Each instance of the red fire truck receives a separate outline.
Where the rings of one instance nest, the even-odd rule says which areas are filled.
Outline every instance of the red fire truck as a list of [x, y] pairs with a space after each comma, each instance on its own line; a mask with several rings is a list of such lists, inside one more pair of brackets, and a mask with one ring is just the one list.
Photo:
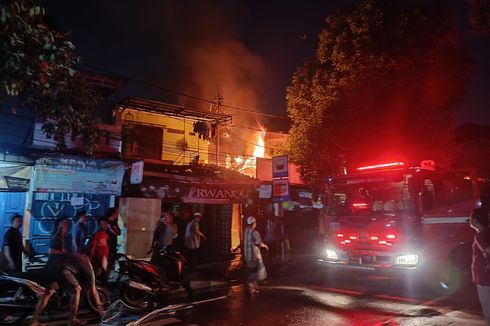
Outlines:
[[472, 210], [481, 204], [478, 184], [481, 180], [465, 170], [438, 171], [433, 161], [424, 161], [416, 166], [408, 166], [402, 162], [395, 162], [359, 167], [355, 173], [329, 179], [325, 223], [327, 232], [326, 245], [322, 250], [319, 263], [328, 266], [334, 273], [336, 269], [346, 269], [367, 272], [386, 272], [392, 274], [414, 274], [420, 276], [436, 288], [451, 293], [457, 290], [470, 275], [471, 247], [474, 232], [469, 226], [469, 217]]

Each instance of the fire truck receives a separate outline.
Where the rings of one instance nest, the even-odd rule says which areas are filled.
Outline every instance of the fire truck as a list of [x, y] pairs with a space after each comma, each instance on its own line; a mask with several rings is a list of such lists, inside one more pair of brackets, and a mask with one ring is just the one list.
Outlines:
[[408, 166], [403, 162], [392, 162], [359, 167], [353, 174], [329, 178], [327, 186], [327, 202], [324, 220], [326, 230], [326, 240], [319, 260], [319, 264], [328, 266], [331, 272], [339, 270], [353, 270], [363, 272], [386, 273], [399, 276], [421, 276], [434, 289], [448, 293], [455, 293], [470, 276], [471, 248], [474, 232], [469, 226], [469, 220], [472, 210], [481, 205], [479, 187], [479, 183], [484, 182], [466, 170], [452, 170], [438, 171], [433, 161], [423, 161], [415, 166]]

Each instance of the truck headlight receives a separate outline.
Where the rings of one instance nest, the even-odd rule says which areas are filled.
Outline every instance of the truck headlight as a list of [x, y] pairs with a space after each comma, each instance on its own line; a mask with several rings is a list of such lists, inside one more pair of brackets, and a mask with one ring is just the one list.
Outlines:
[[395, 264], [398, 265], [417, 265], [419, 260], [419, 258], [417, 254], [404, 254], [406, 255], [401, 255], [396, 257], [394, 261]]
[[336, 251], [330, 249], [326, 249], [326, 253], [327, 259], [339, 259], [337, 254]]

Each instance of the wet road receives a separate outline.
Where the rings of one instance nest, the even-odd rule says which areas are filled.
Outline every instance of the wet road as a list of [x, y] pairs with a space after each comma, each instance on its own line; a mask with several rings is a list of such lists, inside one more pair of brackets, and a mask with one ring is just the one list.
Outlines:
[[[165, 315], [160, 314], [159, 319], [142, 325], [320, 325], [480, 325], [485, 326], [474, 289], [469, 288], [455, 297], [446, 297], [436, 296], [425, 287], [408, 284], [392, 279], [373, 276], [369, 277], [352, 274], [345, 274], [341, 277], [333, 278], [327, 277], [325, 271], [312, 265], [300, 264], [294, 268], [285, 271], [281, 277], [272, 278], [262, 286], [258, 295], [249, 295], [243, 286], [237, 285], [225, 290], [208, 293], [196, 297], [196, 301], [204, 301], [195, 304], [193, 308], [181, 313]], [[112, 325], [120, 325], [137, 318], [138, 314], [125, 311], [120, 318], [112, 320]], [[61, 320], [47, 320], [50, 325], [64, 325]]]

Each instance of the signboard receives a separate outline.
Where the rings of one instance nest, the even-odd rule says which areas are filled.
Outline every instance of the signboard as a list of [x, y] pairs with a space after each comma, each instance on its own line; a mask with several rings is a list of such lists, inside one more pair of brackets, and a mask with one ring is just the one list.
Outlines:
[[125, 196], [130, 197], [155, 198], [159, 198], [167, 202], [172, 202], [181, 201], [185, 203], [206, 204], [219, 204], [242, 203], [248, 199], [253, 189], [253, 185], [241, 184], [216, 184], [186, 183], [174, 182], [161, 178], [146, 176], [141, 184], [137, 185], [131, 185], [128, 190]]
[[280, 201], [285, 201], [289, 200], [289, 183], [287, 179], [277, 179], [279, 180], [274, 180], [272, 181], [273, 191], [273, 201], [277, 202]]
[[36, 160], [34, 186], [36, 192], [71, 192], [120, 195], [123, 178], [125, 171], [125, 167], [123, 161], [109, 160], [102, 160], [79, 158], [50, 158], [47, 157]]
[[131, 168], [130, 183], [133, 184], [139, 184], [141, 183], [143, 179], [144, 163], [143, 161], [132, 162]]
[[288, 158], [287, 154], [282, 156], [277, 156], [272, 158], [272, 172], [273, 178], [289, 177], [288, 176]]
[[28, 166], [11, 163], [0, 163], [0, 191], [6, 191], [21, 192], [28, 191], [31, 177], [32, 166]]
[[229, 185], [201, 185], [197, 186], [191, 186], [188, 193], [181, 199], [185, 203], [219, 204], [226, 204], [236, 202], [242, 202], [249, 198], [249, 188], [238, 185], [237, 186]]
[[272, 185], [270, 184], [262, 184], [264, 185], [260, 185], [259, 194], [259, 198], [262, 199], [267, 199], [271, 198], [272, 194]]

